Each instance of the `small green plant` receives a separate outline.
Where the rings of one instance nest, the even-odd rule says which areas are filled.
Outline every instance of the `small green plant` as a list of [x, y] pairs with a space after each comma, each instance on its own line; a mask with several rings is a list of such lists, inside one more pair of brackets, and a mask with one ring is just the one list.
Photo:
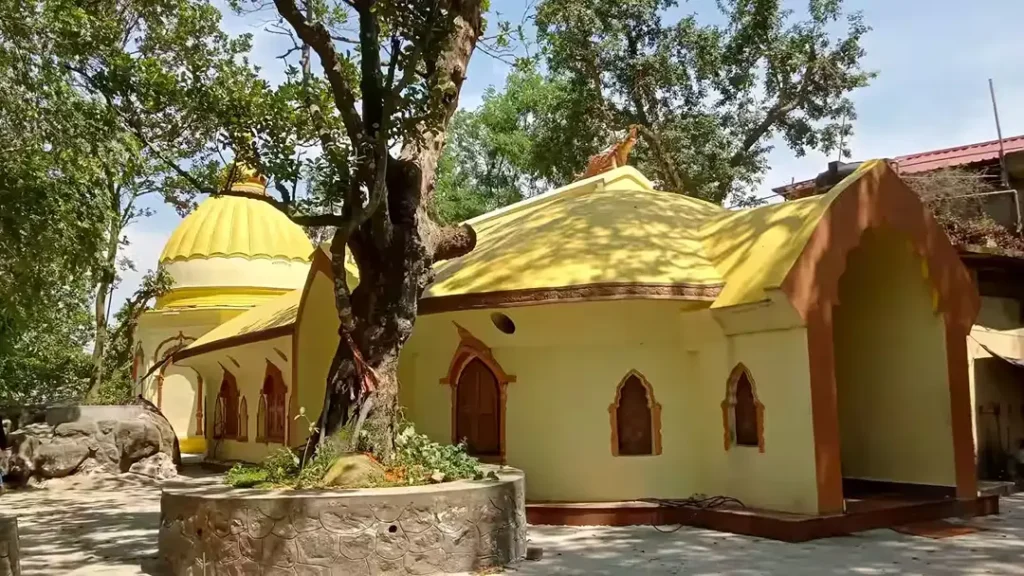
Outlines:
[[240, 463], [234, 465], [226, 474], [225, 482], [233, 487], [242, 488], [247, 488], [263, 486], [268, 484], [268, 476], [265, 470], [259, 467], [245, 465]]
[[[373, 482], [373, 487], [428, 484], [467, 479], [480, 479], [485, 477], [478, 460], [466, 453], [465, 444], [447, 445], [431, 441], [426, 435], [417, 433], [413, 425], [404, 421], [399, 426], [400, 432], [395, 440], [395, 451], [392, 459], [385, 463], [385, 480]], [[342, 434], [330, 439], [317, 447], [312, 458], [303, 464], [294, 451], [282, 448], [270, 454], [264, 461], [257, 465], [237, 464], [226, 473], [225, 483], [238, 488], [292, 488], [299, 489], [324, 487], [324, 477], [334, 464], [344, 453], [350, 439]], [[310, 422], [311, 433], [316, 427]]]
[[465, 444], [447, 445], [431, 441], [426, 435], [417, 433], [412, 423], [404, 423], [404, 427], [395, 440], [396, 448], [393, 466], [394, 474], [409, 485], [444, 482], [466, 479], [479, 479], [484, 476], [478, 460], [466, 453]]
[[225, 482], [233, 487], [262, 487], [289, 486], [293, 485], [299, 474], [299, 461], [297, 456], [290, 450], [282, 448], [275, 451], [265, 458], [263, 462], [257, 465], [236, 464], [226, 473]]

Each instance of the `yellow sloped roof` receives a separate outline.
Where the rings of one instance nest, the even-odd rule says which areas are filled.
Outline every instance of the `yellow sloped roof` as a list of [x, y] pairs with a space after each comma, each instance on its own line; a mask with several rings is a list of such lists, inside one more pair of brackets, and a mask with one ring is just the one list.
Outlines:
[[185, 218], [169, 238], [160, 257], [161, 263], [200, 258], [221, 257], [276, 258], [308, 262], [313, 246], [302, 228], [289, 220], [284, 214], [266, 202], [251, 198], [236, 196], [219, 196], [206, 199]]
[[828, 208], [837, 197], [863, 174], [885, 163], [864, 162], [857, 170], [825, 194], [750, 209], [724, 212], [708, 220], [701, 230], [705, 253], [726, 280], [724, 287], [711, 307], [718, 308], [762, 301], [767, 298], [766, 290], [780, 287]]
[[296, 321], [303, 290], [293, 290], [270, 301], [255, 307], [223, 323], [193, 342], [176, 355], [178, 358], [193, 356], [213, 350], [242, 344], [253, 341], [272, 338], [289, 334]]
[[[517, 292], [544, 298], [538, 290], [613, 284], [693, 286], [718, 289], [713, 305], [717, 308], [763, 301], [768, 297], [766, 291], [780, 287], [832, 202], [857, 179], [874, 170], [887, 169], [884, 161], [869, 161], [825, 194], [746, 210], [731, 210], [679, 194], [656, 191], [644, 176], [628, 165], [467, 221], [477, 231], [477, 246], [470, 254], [435, 266], [435, 281], [424, 293], [424, 299], [476, 295], [501, 295]], [[448, 309], [459, 309], [462, 303]]]
[[439, 264], [435, 269], [435, 281], [424, 294], [424, 298], [515, 290], [526, 290], [610, 283], [665, 285], [689, 284], [713, 286], [722, 283], [722, 276], [704, 255], [699, 230], [705, 220], [724, 211], [721, 207], [682, 195], [655, 191], [649, 180], [628, 165], [468, 221], [477, 232], [477, 248], [461, 258]]
[[[178, 353], [178, 358], [184, 358], [260, 340], [264, 340], [290, 334], [292, 329], [298, 318], [298, 313], [302, 300], [304, 289], [296, 289], [260, 304], [218, 326], [195, 341]], [[350, 290], [358, 286], [358, 269], [354, 262], [347, 261], [345, 265], [347, 281]], [[309, 274], [317, 274], [317, 269], [311, 269]], [[322, 245], [318, 250], [324, 251]]]

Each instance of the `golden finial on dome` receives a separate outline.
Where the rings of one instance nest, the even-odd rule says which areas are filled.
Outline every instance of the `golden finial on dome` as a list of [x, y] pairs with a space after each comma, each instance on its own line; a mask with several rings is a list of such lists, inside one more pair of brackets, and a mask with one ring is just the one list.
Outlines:
[[267, 178], [249, 165], [243, 162], [237, 162], [232, 165], [225, 168], [224, 180], [230, 179], [232, 183], [229, 189], [233, 192], [238, 192], [263, 195], [266, 194]]

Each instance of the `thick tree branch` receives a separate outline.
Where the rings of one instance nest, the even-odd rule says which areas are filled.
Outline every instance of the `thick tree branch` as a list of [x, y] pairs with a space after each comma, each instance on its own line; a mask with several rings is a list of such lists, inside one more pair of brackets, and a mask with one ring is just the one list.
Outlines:
[[295, 30], [301, 40], [311, 46], [320, 58], [326, 76], [331, 87], [337, 109], [341, 115], [349, 138], [354, 145], [362, 141], [363, 123], [355, 107], [356, 97], [343, 72], [342, 63], [334, 47], [330, 33], [322, 23], [310, 23], [298, 8], [294, 0], [273, 0], [279, 13]]
[[434, 250], [434, 262], [441, 261], [459, 257], [472, 251], [475, 247], [477, 239], [475, 230], [467, 224], [453, 227], [440, 228], [437, 232], [437, 238]]
[[668, 154], [660, 138], [654, 131], [644, 124], [637, 125], [640, 132], [647, 141], [662, 167], [664, 173], [668, 180], [668, 184], [672, 187], [672, 191], [678, 193], [693, 192], [684, 181], [684, 179], [679, 173], [674, 163]]

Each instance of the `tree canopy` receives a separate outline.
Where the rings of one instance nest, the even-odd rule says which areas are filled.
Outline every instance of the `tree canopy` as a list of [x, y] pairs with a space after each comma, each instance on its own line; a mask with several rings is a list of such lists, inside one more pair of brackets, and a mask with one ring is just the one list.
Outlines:
[[480, 109], [461, 113], [453, 128], [449, 155], [441, 182], [452, 187], [438, 197], [438, 213], [465, 216], [491, 208], [497, 199], [517, 199], [512, 187], [527, 195], [539, 187], [564, 185], [581, 173], [589, 157], [622, 136], [630, 125], [638, 125], [640, 137], [631, 161], [661, 187], [716, 202], [745, 203], [766, 169], [772, 140], [779, 137], [799, 156], [810, 150], [850, 155], [842, 142], [849, 142], [856, 113], [849, 94], [870, 81], [874, 74], [861, 68], [861, 41], [868, 28], [859, 12], [844, 14], [841, 0], [809, 0], [805, 17], [799, 18], [777, 0], [731, 0], [718, 2], [719, 14], [678, 14], [687, 7], [672, 0], [541, 0], [536, 8], [538, 55], [521, 62], [510, 74], [503, 90], [489, 90]]

